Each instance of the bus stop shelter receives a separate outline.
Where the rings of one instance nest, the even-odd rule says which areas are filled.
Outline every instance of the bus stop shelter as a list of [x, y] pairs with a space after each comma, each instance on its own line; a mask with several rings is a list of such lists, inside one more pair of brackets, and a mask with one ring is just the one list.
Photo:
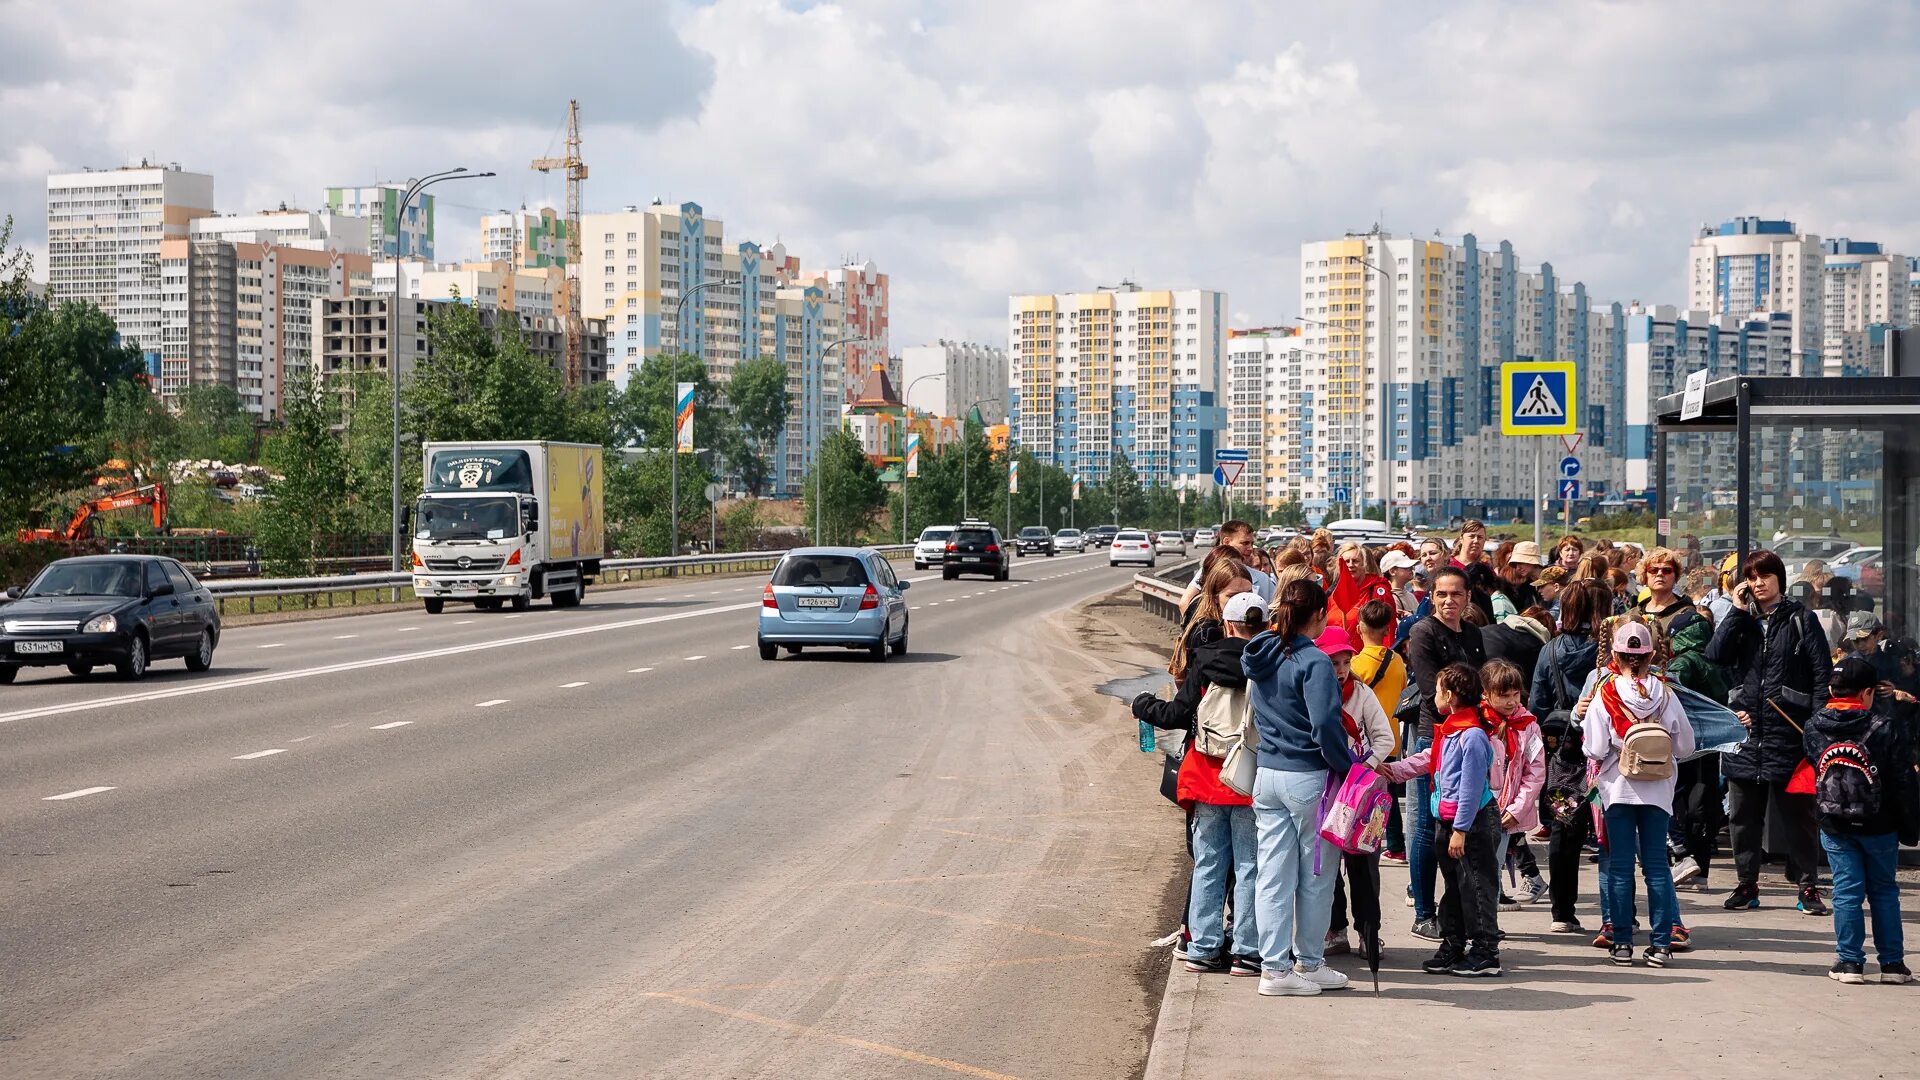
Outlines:
[[[1720, 483], [1732, 482], [1734, 546], [1742, 561], [1750, 551], [1769, 546], [1769, 536], [1756, 536], [1756, 524], [1795, 514], [1794, 507], [1814, 501], [1807, 493], [1850, 488], [1858, 533], [1877, 530], [1881, 553], [1875, 609], [1896, 637], [1920, 633], [1920, 611], [1916, 611], [1916, 540], [1920, 538], [1920, 376], [1780, 377], [1731, 376], [1707, 383], [1696, 415], [1687, 415], [1685, 393], [1666, 395], [1655, 402], [1651, 476], [1657, 520], [1668, 523], [1675, 486], [1673, 451], [1677, 436], [1700, 434], [1718, 440], [1710, 451], [1698, 449], [1706, 440], [1692, 440], [1688, 450], [1694, 470], [1709, 469]], [[1771, 468], [1755, 468], [1762, 447], [1773, 448]], [[1720, 464], [1731, 464], [1731, 476], [1719, 476]], [[1658, 542], [1672, 543], [1663, 530]]]

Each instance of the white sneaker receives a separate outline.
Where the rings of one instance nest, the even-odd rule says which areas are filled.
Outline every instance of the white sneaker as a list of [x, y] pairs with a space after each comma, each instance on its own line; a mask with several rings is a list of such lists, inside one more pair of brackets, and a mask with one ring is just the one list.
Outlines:
[[1671, 869], [1672, 880], [1676, 885], [1687, 881], [1701, 874], [1701, 869], [1696, 861], [1689, 857], [1681, 859], [1674, 863]]
[[1296, 970], [1277, 975], [1263, 971], [1259, 982], [1258, 993], [1263, 996], [1312, 996], [1323, 992], [1320, 984], [1305, 978]]
[[1317, 986], [1321, 990], [1335, 990], [1344, 988], [1349, 984], [1348, 976], [1326, 965], [1311, 970], [1295, 965], [1294, 974]]

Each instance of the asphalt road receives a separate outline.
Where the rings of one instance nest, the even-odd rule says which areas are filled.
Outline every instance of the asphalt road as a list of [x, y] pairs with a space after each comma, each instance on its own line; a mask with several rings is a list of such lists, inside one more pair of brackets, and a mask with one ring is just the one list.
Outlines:
[[1128, 580], [1101, 555], [1018, 560], [1012, 583], [912, 574], [912, 653], [881, 665], [853, 652], [759, 660], [752, 647], [759, 581], [727, 579], [594, 594], [573, 611], [396, 613], [229, 629], [208, 676], [165, 663], [139, 685], [27, 670], [0, 700], [0, 1076], [229, 1077], [709, 1077], [1123, 1077], [1141, 1067], [1161, 960], [1149, 955], [1184, 848], [1128, 720], [1090, 687], [1139, 670], [1102, 659], [1102, 625], [1071, 608]]

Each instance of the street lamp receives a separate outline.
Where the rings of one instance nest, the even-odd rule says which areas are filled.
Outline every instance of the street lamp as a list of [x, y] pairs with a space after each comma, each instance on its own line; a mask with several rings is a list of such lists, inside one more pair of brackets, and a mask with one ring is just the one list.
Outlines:
[[816, 399], [820, 413], [820, 423], [816, 438], [815, 484], [816, 510], [813, 540], [816, 546], [821, 544], [823, 525], [823, 496], [825, 417], [824, 388], [824, 373], [828, 359], [835, 349], [854, 344], [869, 343], [872, 339], [860, 337], [838, 339], [822, 348], [819, 364], [815, 374]]
[[970, 448], [967, 442], [967, 433], [969, 426], [969, 418], [978, 405], [998, 401], [999, 399], [989, 397], [976, 400], [969, 405], [963, 417], [962, 439], [963, 461], [963, 508], [962, 521], [966, 520], [970, 515], [969, 492]]
[[[902, 544], [908, 543], [908, 488], [907, 457], [903, 452], [901, 480], [901, 493], [902, 501], [901, 516]], [[909, 432], [903, 439], [903, 451], [905, 447], [904, 438], [910, 438], [912, 416], [912, 407], [910, 403], [912, 388], [920, 382], [929, 379], [945, 378], [945, 372], [932, 372], [917, 377], [910, 381], [902, 396], [906, 406], [906, 415]]]
[[677, 443], [678, 420], [677, 379], [677, 360], [688, 338], [683, 320], [685, 305], [696, 294], [712, 287], [737, 282], [737, 278], [723, 277], [713, 280], [701, 282], [684, 292], [677, 300], [675, 310], [676, 350], [669, 355], [669, 379], [667, 390], [669, 397], [669, 451], [671, 459], [669, 557], [678, 555], [678, 459], [680, 455]]
[[[398, 342], [400, 334], [400, 307], [403, 277], [400, 261], [399, 243], [396, 238], [394, 258], [395, 278], [389, 313], [387, 369], [391, 384], [392, 433], [391, 470], [392, 570], [397, 573], [406, 571], [402, 517], [400, 388], [401, 376], [398, 367]], [[471, 173], [464, 167], [457, 167], [412, 181], [403, 196], [396, 213], [396, 230], [403, 229], [408, 207], [412, 200], [429, 186], [447, 180], [495, 177], [493, 172]]]

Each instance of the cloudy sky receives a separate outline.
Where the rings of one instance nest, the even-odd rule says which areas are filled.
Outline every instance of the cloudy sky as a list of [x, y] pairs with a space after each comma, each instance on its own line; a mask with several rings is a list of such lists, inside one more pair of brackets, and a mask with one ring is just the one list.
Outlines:
[[439, 187], [441, 257], [472, 255], [481, 211], [561, 201], [561, 182], [528, 170], [528, 159], [557, 149], [569, 96], [581, 99], [590, 209], [690, 198], [726, 222], [729, 239], [783, 240], [811, 264], [870, 257], [893, 275], [895, 347], [944, 336], [1003, 342], [1007, 293], [1074, 290], [1117, 280], [1226, 289], [1236, 325], [1288, 322], [1298, 313], [1297, 245], [1380, 224], [1400, 234], [1511, 238], [1526, 264], [1547, 260], [1598, 298], [1676, 302], [1692, 230], [1739, 213], [1791, 218], [1811, 232], [1882, 241], [1920, 255], [1920, 6], [1906, 0], [1720, 3], [1502, 2], [1289, 4], [1146, 0], [729, 0], [611, 4], [329, 4], [324, 9], [188, 0], [166, 5], [0, 0], [0, 205], [29, 249], [44, 254], [46, 173], [155, 159], [214, 174], [222, 212], [317, 203], [325, 185], [403, 178], [456, 164], [497, 171], [499, 179]]

